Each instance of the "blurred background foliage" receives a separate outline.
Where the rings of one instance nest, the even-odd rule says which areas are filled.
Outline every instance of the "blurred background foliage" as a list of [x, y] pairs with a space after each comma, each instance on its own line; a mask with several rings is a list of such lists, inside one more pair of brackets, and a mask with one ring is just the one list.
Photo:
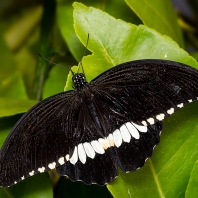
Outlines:
[[[0, 67], [0, 145], [2, 145], [6, 137], [16, 121], [21, 117], [22, 113], [26, 112], [31, 106], [40, 100], [49, 96], [63, 91], [67, 78], [69, 66], [77, 65], [82, 58], [84, 47], [77, 38], [73, 26], [73, 9], [71, 0], [36, 0], [32, 1], [28, 0], [0, 0], [0, 58], [1, 62]], [[153, 18], [150, 10], [145, 7], [145, 0], [134, 1], [110, 0], [103, 1], [99, 0], [92, 1], [86, 0], [80, 0], [83, 4], [101, 9], [114, 17], [137, 25], [141, 24], [145, 24], [161, 33], [169, 36], [177, 42], [181, 47], [189, 52], [195, 59], [198, 58], [198, 41], [197, 37], [198, 19], [198, 0], [174, 1], [173, 6], [165, 1], [154, 1], [148, 4], [153, 8], [153, 13], [158, 13], [160, 8], [164, 7], [160, 12], [165, 19], [165, 23], [161, 26], [157, 16]], [[75, 184], [64, 178], [60, 179], [52, 170], [50, 176], [53, 183], [49, 182], [48, 174], [42, 174], [26, 180], [8, 189], [0, 189], [0, 197], [40, 197], [94, 197], [113, 197], [105, 187], [90, 186], [77, 182]], [[53, 65], [39, 57], [38, 53], [52, 61], [65, 67], [65, 69], [61, 67]], [[64, 17], [61, 16], [64, 11]], [[155, 6], [151, 5], [155, 2]], [[165, 4], [163, 6], [157, 4]], [[164, 24], [167, 23], [167, 28]]]

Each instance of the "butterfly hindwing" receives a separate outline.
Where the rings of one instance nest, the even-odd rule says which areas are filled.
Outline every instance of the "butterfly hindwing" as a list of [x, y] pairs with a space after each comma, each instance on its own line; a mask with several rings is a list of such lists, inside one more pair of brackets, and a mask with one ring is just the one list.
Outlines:
[[117, 165], [115, 159], [113, 159], [114, 154], [113, 156], [112, 148], [107, 149], [103, 154], [100, 154], [96, 153], [93, 159], [87, 156], [86, 162], [84, 165], [79, 159], [75, 165], [74, 165], [69, 162], [68, 162], [63, 165], [56, 168], [57, 171], [59, 175], [65, 175], [69, 177], [72, 181], [82, 181], [87, 184], [96, 184], [101, 185], [101, 186], [114, 180], [114, 179], [118, 174]]
[[[152, 155], [153, 149], [155, 145], [159, 143], [159, 139], [160, 133], [162, 129], [162, 122], [157, 123], [148, 127], [148, 131], [145, 133], [141, 133], [139, 130], [140, 136], [139, 140], [131, 136], [130, 141], [126, 143], [122, 136], [120, 130], [119, 131], [121, 138], [120, 145], [115, 144], [111, 145], [108, 137], [107, 139], [109, 148], [104, 149], [104, 153], [98, 153], [95, 151], [94, 157], [86, 156], [86, 162], [84, 163], [79, 159], [81, 154], [79, 152], [77, 158], [76, 164], [73, 164], [69, 161], [63, 165], [56, 168], [59, 175], [64, 175], [69, 177], [73, 181], [82, 181], [88, 184], [97, 184], [101, 186], [113, 181], [118, 174], [118, 166], [125, 172], [129, 172], [134, 171], [143, 166], [146, 160]], [[85, 152], [87, 155], [88, 153], [86, 150]], [[99, 142], [99, 140], [95, 140], [95, 141]]]
[[156, 123], [156, 124], [148, 126], [147, 131], [148, 132], [141, 132], [139, 131], [140, 136], [139, 139], [134, 138], [133, 137], [129, 143], [125, 142], [118, 148], [115, 147], [115, 151], [117, 158], [118, 162], [117, 163], [124, 172], [131, 172], [136, 170], [142, 167], [147, 159], [152, 155], [154, 147], [159, 143], [160, 139], [160, 134], [162, 130], [162, 122], [161, 122]]

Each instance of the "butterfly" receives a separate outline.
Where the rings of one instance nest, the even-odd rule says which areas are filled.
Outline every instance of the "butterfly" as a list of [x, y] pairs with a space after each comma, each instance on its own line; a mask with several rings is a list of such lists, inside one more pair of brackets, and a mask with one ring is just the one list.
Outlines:
[[22, 116], [13, 128], [2, 147], [0, 153], [0, 186], [4, 187], [13, 185], [26, 178], [55, 168], [58, 174], [62, 176], [67, 176], [73, 181], [80, 180], [87, 184], [97, 184], [101, 186], [113, 181], [118, 174], [118, 166], [125, 172], [132, 172], [144, 166], [146, 160], [152, 155], [153, 149], [160, 140], [160, 135], [163, 126], [162, 121], [173, 113], [187, 104], [192, 102], [198, 99], [198, 70], [190, 67], [181, 63], [171, 61], [149, 59], [151, 60], [140, 60], [123, 63], [103, 73], [88, 83], [83, 73], [77, 73], [73, 75], [74, 90], [72, 90], [54, 95], [38, 103]]

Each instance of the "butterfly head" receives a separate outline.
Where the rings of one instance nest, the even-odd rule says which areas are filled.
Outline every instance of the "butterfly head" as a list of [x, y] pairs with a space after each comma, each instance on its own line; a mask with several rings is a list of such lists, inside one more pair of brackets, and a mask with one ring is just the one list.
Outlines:
[[78, 89], [81, 88], [87, 84], [87, 82], [85, 78], [85, 75], [81, 73], [79, 73], [75, 74], [72, 78], [72, 79], [75, 85], [75, 89], [76, 88]]

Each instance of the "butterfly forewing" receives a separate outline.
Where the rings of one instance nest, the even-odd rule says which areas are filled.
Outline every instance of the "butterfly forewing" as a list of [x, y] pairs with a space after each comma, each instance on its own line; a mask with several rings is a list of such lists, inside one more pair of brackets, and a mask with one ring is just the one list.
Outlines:
[[[76, 124], [72, 118], [78, 113], [77, 111], [78, 101], [74, 92], [66, 92], [51, 97], [39, 103], [27, 112], [18, 122], [15, 126], [1, 149], [0, 168], [0, 186], [9, 186], [29, 176], [52, 169], [56, 166], [62, 164], [66, 160], [65, 156], [72, 152], [74, 147], [73, 130]], [[74, 102], [76, 104], [71, 106]]]
[[107, 71], [93, 80], [89, 85], [100, 90], [101, 95], [105, 95], [109, 101], [113, 101], [118, 104], [118, 109], [122, 106], [125, 111], [131, 118], [135, 122], [145, 125], [153, 124], [164, 119], [182, 107], [189, 103], [198, 99], [198, 71], [190, 67], [180, 63], [170, 61], [158, 60], [139, 60], [122, 64]]

